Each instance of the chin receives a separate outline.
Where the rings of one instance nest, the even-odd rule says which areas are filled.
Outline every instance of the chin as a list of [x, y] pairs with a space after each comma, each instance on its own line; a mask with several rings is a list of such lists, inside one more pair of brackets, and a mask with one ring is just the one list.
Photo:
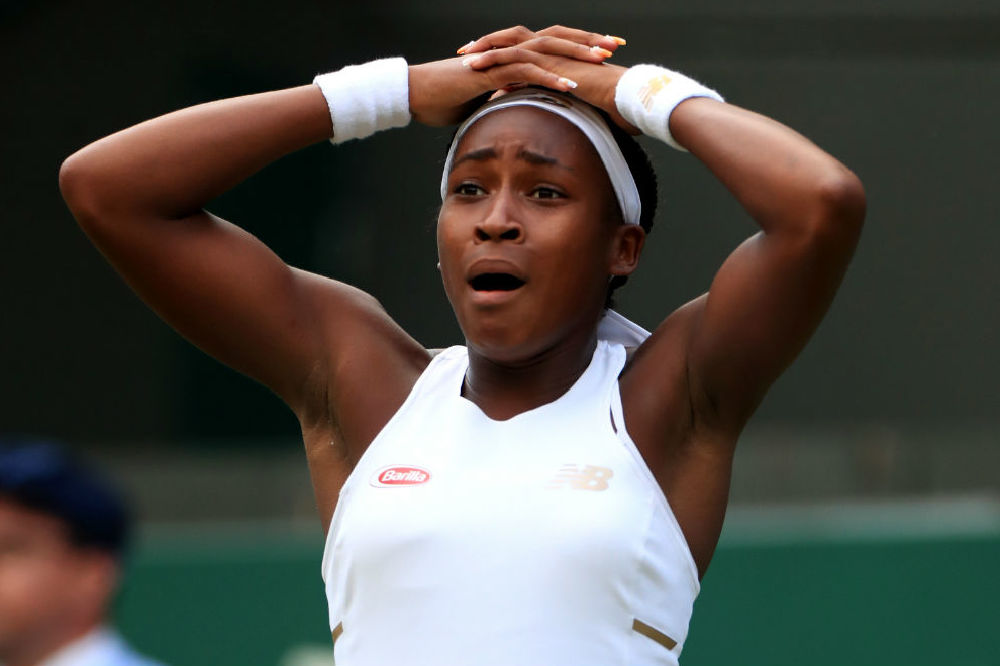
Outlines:
[[495, 327], [480, 325], [462, 329], [465, 334], [466, 345], [470, 350], [484, 357], [499, 363], [510, 363], [529, 359], [538, 353], [540, 345], [537, 340], [533, 341], [525, 336], [525, 330], [509, 324]]
[[479, 312], [471, 316], [459, 319], [466, 345], [470, 351], [496, 362], [506, 364], [530, 359], [545, 349], [547, 336], [536, 328], [538, 322], [532, 322], [532, 326], [510, 313], [485, 313]]
[[571, 328], [535, 319], [530, 325], [519, 325], [511, 317], [496, 321], [494, 326], [480, 318], [470, 326], [463, 326], [467, 346], [471, 352], [497, 364], [511, 366], [521, 365], [537, 359], [574, 336]]
[[497, 303], [463, 300], [457, 308], [452, 304], [469, 350], [492, 361], [505, 365], [522, 363], [536, 358], [563, 342], [586, 337], [596, 326], [597, 317], [582, 316], [589, 308], [579, 304], [567, 304], [565, 300], [552, 299], [543, 304], [536, 298], [523, 298], [529, 294], [525, 293], [514, 299], [504, 299]]

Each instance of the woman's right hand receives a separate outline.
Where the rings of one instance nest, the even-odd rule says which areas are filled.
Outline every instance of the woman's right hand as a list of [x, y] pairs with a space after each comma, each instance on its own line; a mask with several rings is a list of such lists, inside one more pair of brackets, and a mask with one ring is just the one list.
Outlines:
[[[609, 36], [558, 26], [535, 32], [521, 26], [498, 31], [467, 44], [460, 52], [473, 55], [409, 66], [410, 112], [417, 121], [432, 126], [455, 124], [468, 115], [470, 103], [486, 93], [517, 85], [536, 85], [566, 92], [574, 91], [577, 82], [560, 72], [559, 61], [569, 60], [592, 64], [602, 64], [623, 41]], [[494, 64], [470, 66], [469, 60], [484, 50], [503, 49], [504, 57]]]

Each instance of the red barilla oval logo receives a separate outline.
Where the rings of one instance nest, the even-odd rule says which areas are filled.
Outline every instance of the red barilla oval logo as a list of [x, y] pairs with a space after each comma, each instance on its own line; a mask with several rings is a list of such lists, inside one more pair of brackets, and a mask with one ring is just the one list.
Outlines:
[[429, 480], [431, 475], [427, 470], [414, 466], [397, 465], [393, 466], [385, 467], [376, 472], [371, 481], [371, 485], [378, 487], [412, 486], [425, 483]]

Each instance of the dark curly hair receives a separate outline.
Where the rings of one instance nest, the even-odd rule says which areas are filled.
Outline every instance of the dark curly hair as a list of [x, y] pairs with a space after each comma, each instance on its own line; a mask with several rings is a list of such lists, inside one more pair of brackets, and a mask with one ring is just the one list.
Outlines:
[[[658, 183], [656, 174], [648, 155], [636, 140], [613, 122], [607, 114], [600, 109], [596, 109], [606, 122], [625, 159], [637, 187], [641, 203], [640, 226], [647, 234], [651, 233], [658, 202]], [[613, 276], [609, 284], [606, 298], [605, 307], [611, 309], [614, 305], [613, 292], [626, 283], [629, 276]]]

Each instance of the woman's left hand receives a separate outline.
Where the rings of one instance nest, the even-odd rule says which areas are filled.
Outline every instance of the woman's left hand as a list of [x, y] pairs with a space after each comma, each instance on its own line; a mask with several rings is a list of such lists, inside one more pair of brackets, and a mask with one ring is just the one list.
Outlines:
[[605, 111], [620, 127], [633, 134], [638, 134], [639, 130], [623, 119], [615, 105], [615, 92], [618, 81], [625, 71], [625, 67], [609, 64], [607, 60], [624, 41], [618, 38], [561, 26], [554, 26], [535, 32], [523, 27], [510, 28], [489, 34], [462, 47], [459, 52], [465, 56], [463, 64], [474, 71], [487, 72], [490, 68], [522, 62], [530, 63], [569, 79], [578, 85], [570, 92], [577, 97]]

